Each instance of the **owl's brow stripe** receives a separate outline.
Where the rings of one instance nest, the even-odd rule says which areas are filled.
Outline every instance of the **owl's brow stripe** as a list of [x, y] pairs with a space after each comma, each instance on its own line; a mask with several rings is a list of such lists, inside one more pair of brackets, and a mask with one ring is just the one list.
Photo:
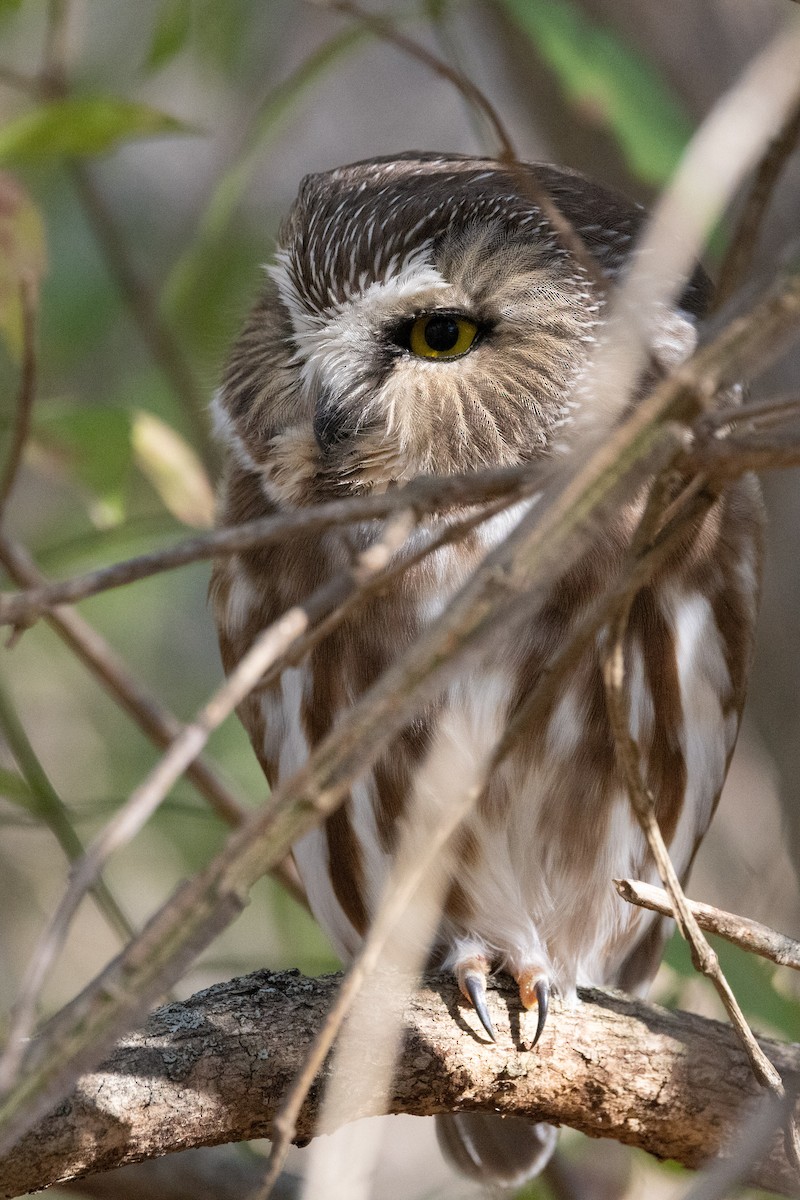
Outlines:
[[332, 501], [276, 516], [269, 516], [188, 539], [161, 550], [127, 559], [63, 581], [0, 596], [0, 624], [26, 624], [40, 617], [44, 611], [60, 604], [69, 604], [156, 574], [198, 561], [235, 554], [252, 547], [284, 540], [299, 532], [313, 532], [339, 525], [348, 525], [382, 518], [400, 510], [411, 508], [419, 519], [439, 509], [490, 501], [505, 497], [522, 499], [542, 484], [542, 464], [521, 466], [446, 477], [423, 476], [402, 487], [374, 496], [364, 496]]

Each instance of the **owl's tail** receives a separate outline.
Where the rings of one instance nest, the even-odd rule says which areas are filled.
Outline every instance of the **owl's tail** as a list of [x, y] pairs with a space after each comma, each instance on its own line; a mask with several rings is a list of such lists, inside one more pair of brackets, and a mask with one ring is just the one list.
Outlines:
[[511, 1187], [519, 1186], [540, 1172], [546, 1165], [555, 1150], [558, 1130], [549, 1125], [530, 1122], [522, 1118], [475, 1112], [436, 1116], [436, 1129], [438, 1142], [446, 1158], [462, 1173], [483, 1183]]

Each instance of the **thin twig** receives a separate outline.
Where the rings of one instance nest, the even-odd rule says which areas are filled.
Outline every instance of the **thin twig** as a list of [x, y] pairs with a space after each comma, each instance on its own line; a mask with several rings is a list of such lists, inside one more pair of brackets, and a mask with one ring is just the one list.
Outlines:
[[[721, 937], [746, 950], [766, 958], [779, 965], [800, 971], [800, 943], [789, 937], [751, 919], [727, 912], [710, 905], [687, 899], [686, 903], [701, 929]], [[638, 880], [626, 879], [614, 879], [614, 884], [621, 897], [630, 903], [670, 917], [674, 917], [674, 908], [667, 893], [662, 889]]]
[[725, 406], [705, 414], [698, 426], [698, 432], [706, 436], [713, 434], [717, 438], [725, 437], [739, 425], [748, 425], [748, 431], [769, 428], [774, 424], [800, 418], [800, 398], [794, 394], [789, 396], [771, 396], [762, 400], [733, 407]]
[[398, 30], [392, 21], [364, 10], [355, 0], [307, 0], [319, 7], [333, 10], [352, 17], [380, 38], [421, 62], [436, 74], [454, 86], [470, 108], [482, 116], [488, 123], [497, 146], [495, 157], [510, 169], [521, 194], [531, 199], [550, 225], [558, 240], [584, 269], [602, 295], [608, 286], [607, 278], [583, 239], [534, 173], [520, 165], [511, 139], [496, 110], [482, 90], [463, 72]]
[[2, 524], [7, 504], [16, 480], [30, 432], [31, 418], [36, 393], [37, 381], [36, 327], [37, 285], [33, 278], [24, 275], [19, 281], [19, 296], [22, 320], [22, 356], [19, 385], [15, 409], [14, 424], [8, 458], [0, 485], [0, 524]]
[[266, 671], [256, 690], [266, 689], [273, 685], [285, 666], [296, 666], [317, 646], [368, 600], [387, 591], [406, 574], [425, 559], [446, 546], [463, 539], [476, 527], [508, 507], [508, 500], [499, 500], [457, 521], [444, 523], [414, 550], [399, 554], [379, 572], [360, 578], [358, 588], [345, 597], [330, 613], [297, 639], [291, 648]]
[[317, 7], [337, 12], [355, 19], [381, 39], [393, 45], [404, 53], [422, 63], [439, 76], [454, 86], [470, 106], [481, 112], [489, 123], [498, 147], [497, 157], [506, 162], [515, 161], [517, 156], [509, 134], [494, 106], [472, 80], [426, 48], [398, 30], [392, 21], [363, 9], [355, 0], [307, 0]]
[[800, 434], [782, 441], [744, 438], [728, 439], [722, 442], [709, 442], [696, 448], [692, 455], [692, 460], [696, 466], [718, 481], [735, 478], [747, 472], [800, 466]]
[[768, 143], [760, 163], [740, 219], [721, 267], [712, 310], [720, 310], [744, 282], [751, 268], [764, 218], [772, 198], [778, 180], [800, 137], [800, 100], [786, 115], [782, 126], [777, 135]]
[[551, 196], [539, 178], [535, 169], [525, 169], [521, 166], [510, 164], [519, 192], [531, 199], [550, 225], [558, 241], [581, 267], [601, 297], [607, 293], [609, 286], [609, 278], [581, 235]]
[[310, 533], [384, 517], [410, 507], [420, 516], [503, 497], [522, 498], [530, 494], [538, 484], [539, 466], [526, 465], [452, 477], [421, 477], [400, 488], [382, 494], [348, 498], [265, 517], [184, 540], [174, 545], [110, 565], [64, 581], [40, 586], [19, 594], [0, 596], [0, 624], [27, 623], [56, 605], [75, 602], [158, 573], [203, 560], [235, 554], [255, 546], [284, 540], [299, 532]]

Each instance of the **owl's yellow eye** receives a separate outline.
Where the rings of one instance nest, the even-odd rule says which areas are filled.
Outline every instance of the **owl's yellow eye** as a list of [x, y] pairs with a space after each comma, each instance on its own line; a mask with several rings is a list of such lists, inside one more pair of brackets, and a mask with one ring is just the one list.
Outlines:
[[471, 348], [478, 332], [478, 324], [459, 314], [435, 312], [419, 316], [410, 328], [408, 347], [414, 355], [427, 359], [450, 359], [462, 355]]

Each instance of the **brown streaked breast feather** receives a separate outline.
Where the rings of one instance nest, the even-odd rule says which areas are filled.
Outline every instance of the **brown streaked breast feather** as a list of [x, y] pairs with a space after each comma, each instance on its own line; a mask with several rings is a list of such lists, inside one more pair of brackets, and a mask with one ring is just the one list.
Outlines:
[[335, 896], [356, 932], [363, 938], [370, 923], [365, 901], [365, 882], [361, 846], [353, 828], [351, 816], [352, 800], [348, 794], [342, 804], [325, 822], [328, 857], [328, 869], [331, 883]]
[[629, 644], [638, 646], [643, 658], [645, 682], [653, 701], [654, 713], [653, 729], [648, 741], [638, 747], [646, 766], [646, 782], [655, 800], [656, 817], [668, 845], [675, 834], [683, 805], [687, 780], [687, 767], [681, 747], [680, 736], [683, 720], [675, 635], [657, 601], [654, 590], [648, 587], [639, 592], [632, 606], [629, 623]]

